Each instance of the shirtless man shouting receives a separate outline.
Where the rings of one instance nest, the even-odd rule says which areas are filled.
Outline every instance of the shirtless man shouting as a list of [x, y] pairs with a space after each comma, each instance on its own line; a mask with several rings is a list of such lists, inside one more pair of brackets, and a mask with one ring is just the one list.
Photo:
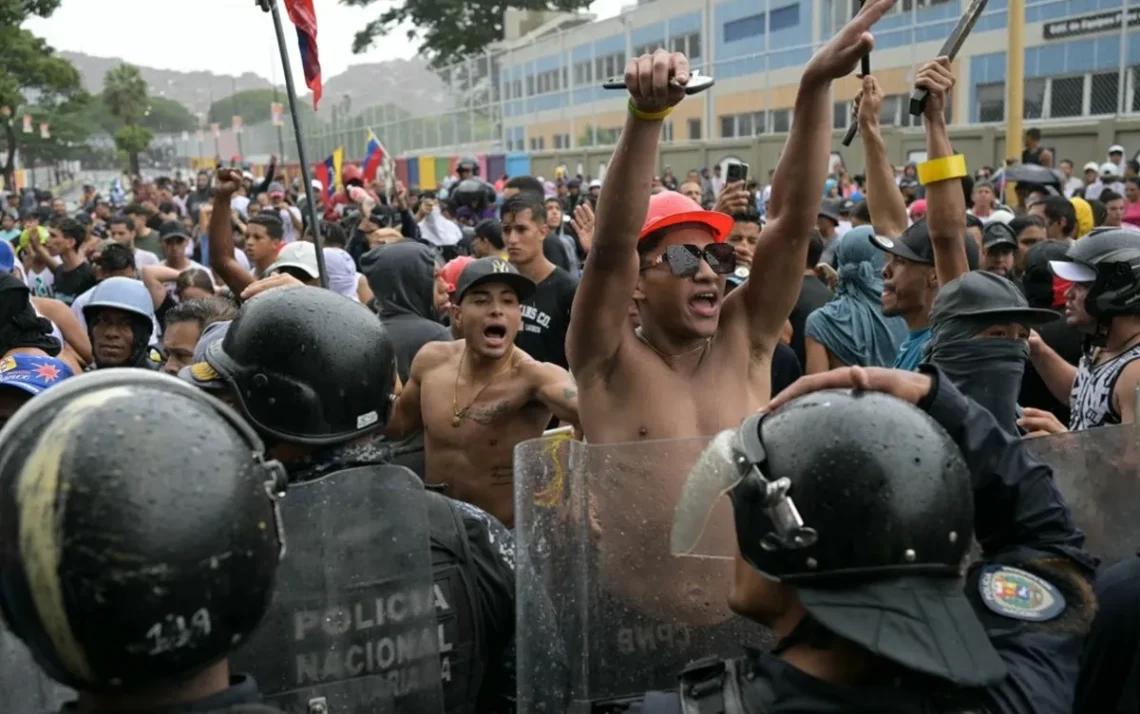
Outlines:
[[[894, 4], [894, 0], [868, 0], [859, 14], [813, 57], [804, 70], [794, 107], [795, 119], [774, 177], [767, 223], [755, 247], [748, 281], [725, 296], [725, 275], [736, 269], [733, 249], [724, 242], [732, 224], [730, 217], [703, 210], [690, 199], [669, 191], [650, 196], [663, 117], [683, 98], [690, 71], [685, 55], [662, 50], [630, 60], [624, 71], [630, 95], [630, 110], [607, 171], [606, 184], [598, 200], [595, 238], [577, 292], [567, 338], [568, 363], [581, 392], [581, 423], [587, 441], [592, 444], [707, 436], [734, 425], [767, 402], [771, 395], [770, 362], [784, 325], [798, 297], [812, 229], [815, 224], [828, 167], [832, 135], [829, 90], [832, 80], [851, 74], [860, 57], [872, 48], [871, 26]], [[635, 330], [627, 316], [631, 298], [637, 303], [642, 326]]]
[[428, 485], [446, 484], [448, 496], [474, 504], [495, 516], [509, 527], [513, 525], [513, 449], [520, 441], [540, 437], [552, 415], [568, 423], [578, 423], [577, 391], [567, 371], [556, 365], [537, 362], [513, 344], [522, 320], [521, 303], [535, 291], [535, 284], [504, 259], [489, 257], [470, 262], [458, 277], [453, 297], [453, 314], [461, 340], [427, 343], [413, 359], [408, 380], [397, 401], [389, 424], [388, 437], [395, 440], [422, 428], [425, 434], [425, 480]]

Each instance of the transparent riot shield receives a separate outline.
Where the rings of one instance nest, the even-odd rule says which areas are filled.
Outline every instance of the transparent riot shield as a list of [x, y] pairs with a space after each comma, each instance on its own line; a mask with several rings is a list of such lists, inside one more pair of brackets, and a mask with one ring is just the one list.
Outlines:
[[[516, 447], [514, 465], [517, 560], [519, 712], [589, 712], [594, 705], [638, 696], [649, 690], [674, 690], [686, 664], [708, 656], [730, 658], [742, 654], [741, 646], [765, 647], [771, 644], [769, 632], [729, 611], [727, 600], [734, 576], [731, 558], [673, 558], [669, 547], [675, 505], [690, 468], [708, 440], [695, 439], [589, 446], [563, 435], [526, 441]], [[730, 505], [724, 517], [713, 518], [704, 537], [736, 542]]]
[[231, 658], [233, 671], [253, 674], [267, 702], [290, 714], [383, 714], [412, 711], [441, 714], [443, 710], [440, 659], [442, 633], [437, 625], [430, 552], [427, 507], [422, 481], [404, 467], [370, 465], [335, 473], [315, 481], [291, 485], [281, 505], [286, 548], [270, 612], [248, 643]]
[[1137, 446], [1137, 425], [1116, 425], [1034, 438], [1026, 441], [1028, 450], [1052, 467], [1056, 483], [1072, 509], [1077, 524], [1087, 534], [1086, 548], [1108, 565], [1135, 556], [1140, 545], [1140, 456]]

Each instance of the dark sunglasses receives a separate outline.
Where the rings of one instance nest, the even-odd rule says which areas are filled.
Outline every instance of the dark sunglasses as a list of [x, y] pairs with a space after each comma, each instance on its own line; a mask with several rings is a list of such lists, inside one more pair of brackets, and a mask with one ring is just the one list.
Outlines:
[[702, 248], [689, 244], [679, 244], [668, 246], [663, 254], [643, 265], [641, 269], [645, 270], [657, 266], [664, 262], [668, 264], [671, 274], [679, 278], [687, 278], [695, 276], [700, 268], [700, 263], [703, 259], [717, 275], [725, 275], [734, 272], [736, 260], [734, 247], [727, 243], [714, 243]]

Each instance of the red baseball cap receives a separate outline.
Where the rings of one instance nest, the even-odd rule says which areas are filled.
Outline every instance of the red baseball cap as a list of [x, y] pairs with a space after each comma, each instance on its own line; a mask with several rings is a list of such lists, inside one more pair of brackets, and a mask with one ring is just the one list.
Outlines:
[[448, 294], [455, 292], [458, 279], [464, 268], [476, 259], [470, 256], [460, 256], [446, 263], [440, 270], [440, 274], [447, 286]]
[[716, 243], [724, 242], [732, 228], [734, 222], [731, 216], [718, 212], [705, 210], [693, 200], [679, 193], [671, 191], [664, 191], [650, 197], [647, 216], [639, 235], [640, 240], [653, 233], [666, 228], [688, 223], [695, 223], [708, 227]]

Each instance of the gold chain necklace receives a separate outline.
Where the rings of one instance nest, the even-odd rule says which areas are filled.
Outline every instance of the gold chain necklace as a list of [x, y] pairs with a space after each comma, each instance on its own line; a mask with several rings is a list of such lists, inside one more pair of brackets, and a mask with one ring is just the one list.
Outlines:
[[682, 357], [692, 354], [700, 350], [707, 348], [711, 341], [711, 337], [706, 339], [695, 347], [682, 353], [674, 354], [669, 354], [662, 351], [655, 346], [645, 337], [640, 328], [634, 332], [638, 339], [660, 356], [667, 359]]
[[494, 383], [495, 379], [513, 365], [514, 347], [513, 342], [502, 367], [492, 374], [488, 382], [478, 391], [474, 397], [461, 411], [458, 407], [458, 385], [465, 359], [467, 349], [465, 343], [453, 390], [453, 415], [451, 424], [454, 428], [458, 428], [470, 409], [490, 386]]

